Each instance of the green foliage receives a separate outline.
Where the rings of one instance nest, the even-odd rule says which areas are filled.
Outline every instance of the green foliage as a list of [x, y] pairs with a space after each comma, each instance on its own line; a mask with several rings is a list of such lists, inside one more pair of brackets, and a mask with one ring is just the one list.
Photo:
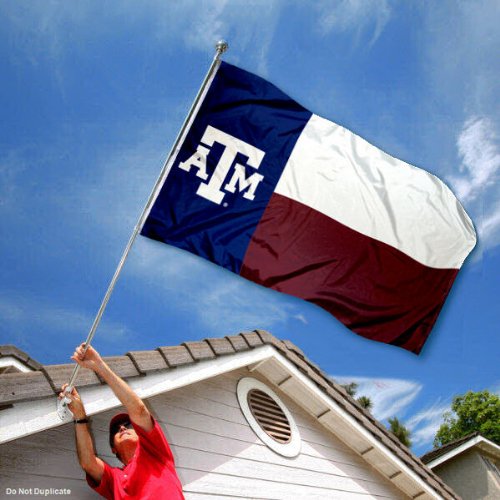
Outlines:
[[[368, 396], [361, 396], [357, 398], [357, 402], [365, 409], [369, 411], [373, 408], [373, 403]], [[350, 396], [354, 398], [357, 392], [358, 384], [354, 382], [347, 384], [342, 384], [342, 386]]]
[[404, 446], [410, 447], [412, 443], [410, 438], [411, 434], [410, 430], [396, 417], [388, 418], [389, 425], [389, 429]]
[[478, 432], [484, 437], [500, 445], [500, 397], [486, 390], [476, 392], [470, 391], [463, 395], [456, 396], [453, 400], [451, 410], [443, 415], [444, 422], [437, 431], [434, 441], [434, 447], [439, 447], [454, 440], [465, 436], [474, 432]]
[[359, 396], [361, 397], [357, 398], [358, 403], [365, 409], [370, 412], [373, 407], [373, 404], [371, 399], [369, 397], [365, 396]]
[[353, 382], [352, 382], [348, 384], [342, 384], [342, 386], [351, 397], [354, 397], [357, 391], [358, 385], [357, 383]]

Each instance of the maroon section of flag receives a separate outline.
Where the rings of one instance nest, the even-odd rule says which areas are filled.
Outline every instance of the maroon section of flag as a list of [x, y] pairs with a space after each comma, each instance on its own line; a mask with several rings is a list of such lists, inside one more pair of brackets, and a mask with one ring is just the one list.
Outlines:
[[240, 275], [259, 284], [312, 302], [327, 310], [353, 331], [367, 338], [396, 345], [416, 353], [420, 351], [436, 320], [459, 269], [441, 269], [425, 266], [393, 247], [356, 231], [301, 203], [275, 193], [272, 197], [247, 249]]

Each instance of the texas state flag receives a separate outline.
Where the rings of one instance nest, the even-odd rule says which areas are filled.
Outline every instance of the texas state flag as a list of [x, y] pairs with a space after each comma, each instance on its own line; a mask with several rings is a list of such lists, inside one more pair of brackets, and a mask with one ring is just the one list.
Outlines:
[[460, 268], [476, 241], [472, 222], [449, 188], [433, 175], [390, 156], [343, 127], [310, 112], [264, 79], [222, 61], [179, 149], [171, 158], [169, 171], [140, 234], [192, 252], [259, 284], [307, 300], [324, 308], [354, 332], [370, 339], [396, 345], [416, 353], [420, 351], [434, 324]]

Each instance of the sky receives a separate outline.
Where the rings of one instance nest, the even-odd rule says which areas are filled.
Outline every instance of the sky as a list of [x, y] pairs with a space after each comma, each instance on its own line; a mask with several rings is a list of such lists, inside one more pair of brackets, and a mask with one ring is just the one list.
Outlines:
[[359, 394], [373, 398], [373, 414], [383, 422], [395, 415], [412, 430], [413, 450], [418, 456], [431, 448], [434, 435], [454, 395], [483, 388], [500, 394], [500, 304], [500, 71], [500, 5], [497, 0], [397, 2], [388, 0], [272, 1], [147, 1], [140, 2], [54, 1], [12, 2], [0, 0], [0, 233], [0, 344], [15, 344], [43, 364], [67, 363], [76, 345], [84, 340], [137, 220], [214, 55], [214, 44], [223, 37], [230, 45], [223, 59], [269, 80], [314, 113], [341, 124], [388, 153], [438, 176], [451, 187], [475, 223], [479, 242], [459, 274], [436, 325], [420, 356], [357, 336], [319, 307], [253, 284], [188, 253], [138, 236], [92, 343], [105, 356], [262, 328], [299, 346], [309, 358], [339, 382], [357, 381]]

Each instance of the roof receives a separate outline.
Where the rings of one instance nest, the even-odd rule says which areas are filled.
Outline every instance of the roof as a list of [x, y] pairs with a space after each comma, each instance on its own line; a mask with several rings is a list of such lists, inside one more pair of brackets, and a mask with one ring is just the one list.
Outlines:
[[480, 435], [480, 432], [475, 432], [450, 442], [425, 454], [421, 458], [422, 462], [426, 464], [431, 468], [435, 467], [476, 446], [500, 458], [500, 446]]
[[[342, 413], [362, 428], [363, 434], [382, 448], [395, 456], [404, 469], [424, 481], [438, 497], [449, 499], [459, 498], [449, 487], [391, 433], [349, 395], [344, 388], [335, 382], [307, 357], [299, 348], [289, 341], [278, 339], [269, 333], [261, 330], [219, 338], [209, 338], [199, 341], [183, 343], [177, 346], [159, 347], [153, 350], [131, 351], [122, 356], [104, 357], [109, 366], [120, 376], [129, 380], [157, 373], [167, 372], [205, 361], [218, 360], [270, 346], [280, 353], [300, 374], [306, 377], [315, 391], [319, 390], [325, 399], [332, 400]], [[11, 373], [0, 376], [0, 407], [7, 407], [21, 403], [45, 398], [57, 395], [62, 384], [68, 381], [75, 364], [41, 365], [37, 371], [26, 373]], [[102, 381], [90, 370], [81, 370], [76, 384], [79, 389], [104, 385]], [[367, 460], [370, 453], [377, 455], [375, 461], [381, 457], [371, 445], [361, 453]], [[402, 473], [399, 470], [389, 476], [390, 481]], [[278, 384], [282, 389], [291, 376]], [[320, 420], [329, 410], [316, 417]], [[420, 492], [414, 498], [424, 494]]]
[[32, 358], [26, 353], [20, 349], [13, 345], [0, 345], [0, 358], [12, 358], [20, 362], [23, 366], [28, 368], [32, 370], [38, 370], [43, 366]]
[[434, 449], [421, 456], [422, 463], [429, 463], [441, 456], [458, 447], [465, 442], [479, 435], [477, 431], [466, 436], [459, 438], [448, 443], [440, 447]]

